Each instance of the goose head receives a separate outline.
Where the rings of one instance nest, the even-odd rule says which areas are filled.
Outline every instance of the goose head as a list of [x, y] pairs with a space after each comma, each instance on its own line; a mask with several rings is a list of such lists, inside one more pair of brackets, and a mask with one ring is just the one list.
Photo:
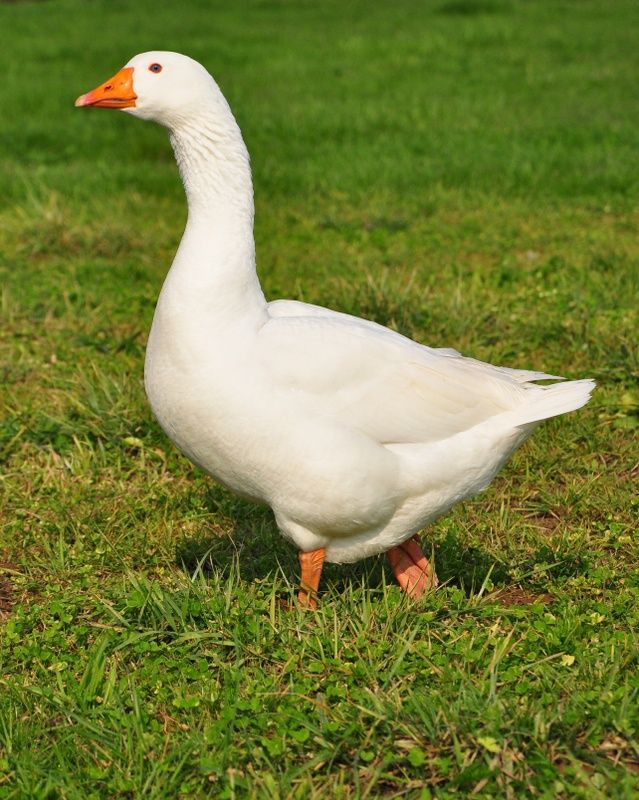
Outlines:
[[119, 109], [139, 118], [154, 121], [172, 130], [204, 110], [219, 105], [220, 111], [227, 111], [228, 107], [215, 81], [203, 66], [188, 56], [168, 51], [150, 51], [135, 56], [112, 77], [96, 88], [78, 97], [75, 103], [75, 107], [98, 107]]

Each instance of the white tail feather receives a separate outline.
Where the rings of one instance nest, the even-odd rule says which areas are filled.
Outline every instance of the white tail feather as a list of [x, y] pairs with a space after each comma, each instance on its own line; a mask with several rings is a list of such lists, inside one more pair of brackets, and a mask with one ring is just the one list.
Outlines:
[[545, 387], [537, 387], [538, 391], [531, 393], [531, 402], [515, 412], [515, 425], [522, 425], [539, 421], [579, 409], [587, 403], [596, 385], [595, 381], [591, 379], [571, 381]]

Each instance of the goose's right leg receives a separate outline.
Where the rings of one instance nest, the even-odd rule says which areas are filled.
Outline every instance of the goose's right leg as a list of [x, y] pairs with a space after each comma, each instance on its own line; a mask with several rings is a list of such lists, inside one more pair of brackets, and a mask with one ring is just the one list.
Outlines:
[[414, 536], [398, 546], [391, 548], [387, 554], [393, 572], [401, 588], [417, 600], [425, 591], [435, 588], [438, 584], [438, 580], [433, 568], [422, 552], [418, 537]]

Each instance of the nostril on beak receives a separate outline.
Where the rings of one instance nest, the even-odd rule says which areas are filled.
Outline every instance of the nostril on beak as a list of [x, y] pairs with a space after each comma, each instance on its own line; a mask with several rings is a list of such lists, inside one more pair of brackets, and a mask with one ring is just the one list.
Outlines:
[[111, 90], [113, 87], [113, 85], [111, 84], [109, 84], [103, 87], [105, 91]]

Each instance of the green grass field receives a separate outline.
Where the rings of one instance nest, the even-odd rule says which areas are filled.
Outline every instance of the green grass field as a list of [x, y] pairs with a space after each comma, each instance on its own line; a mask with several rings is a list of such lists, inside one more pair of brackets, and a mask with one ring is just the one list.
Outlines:
[[[639, 10], [634, 0], [397, 0], [392, 4], [262, 0], [248, 3], [53, 0], [0, 4], [0, 254], [2, 334], [0, 400], [0, 798], [270, 798], [586, 798], [636, 798], [639, 794], [639, 240], [639, 105], [637, 95]], [[175, 452], [149, 413], [142, 385], [144, 346], [157, 294], [182, 232], [186, 207], [165, 131], [121, 114], [73, 109], [74, 97], [107, 79], [136, 52], [154, 48], [180, 50], [203, 62], [217, 78], [242, 127], [255, 167], [257, 262], [267, 297], [295, 297], [372, 318], [433, 346], [451, 346], [493, 363], [599, 380], [589, 407], [543, 425], [482, 496], [455, 509], [424, 533], [444, 586], [416, 606], [400, 594], [383, 559], [326, 569], [319, 612], [284, 611], [295, 590], [298, 556], [278, 535], [270, 512], [238, 501]]]

